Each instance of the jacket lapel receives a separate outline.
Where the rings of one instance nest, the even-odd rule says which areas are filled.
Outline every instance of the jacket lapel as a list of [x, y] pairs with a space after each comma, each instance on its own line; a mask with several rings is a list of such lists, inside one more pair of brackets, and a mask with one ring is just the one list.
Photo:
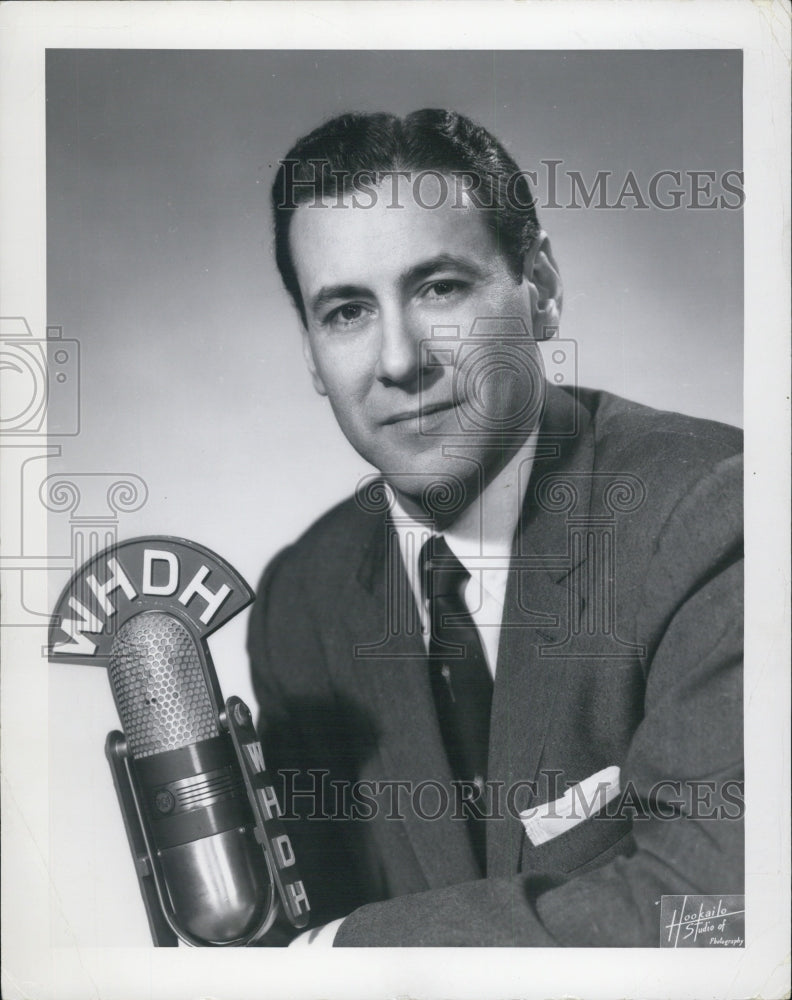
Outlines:
[[[429, 781], [423, 806], [430, 815], [436, 809], [431, 786], [444, 785], [447, 789], [452, 778], [434, 706], [418, 613], [400, 554], [397, 535], [384, 514], [376, 518], [358, 570], [342, 602], [354, 650], [346, 665], [354, 691], [364, 700], [379, 729], [378, 752], [381, 768], [380, 779], [408, 782], [410, 791]], [[478, 877], [478, 870], [464, 823], [452, 821], [450, 808], [437, 820], [424, 819], [414, 813], [409, 790], [403, 797], [404, 829], [430, 889]]]
[[593, 436], [587, 412], [565, 393], [550, 386], [542, 429], [514, 542], [504, 610], [491, 721], [489, 780], [503, 782], [505, 820], [491, 823], [488, 836], [488, 875], [510, 875], [518, 870], [523, 829], [515, 814], [528, 806], [535, 793], [528, 783], [536, 781], [541, 754], [553, 721], [553, 707], [563, 670], [560, 659], [541, 656], [542, 646], [559, 643], [567, 636], [572, 609], [580, 610], [580, 598], [573, 585], [574, 571], [583, 565], [585, 555], [575, 557], [569, 549], [568, 517], [587, 515], [590, 501], [590, 475], [593, 463]]

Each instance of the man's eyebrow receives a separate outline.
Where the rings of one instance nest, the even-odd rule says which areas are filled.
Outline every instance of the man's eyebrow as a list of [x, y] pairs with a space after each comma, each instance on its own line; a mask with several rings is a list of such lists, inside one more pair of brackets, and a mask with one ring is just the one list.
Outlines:
[[450, 269], [461, 270], [472, 276], [480, 276], [484, 273], [479, 265], [474, 261], [464, 257], [446, 253], [441, 253], [410, 268], [400, 275], [400, 284], [405, 285], [412, 284], [427, 278], [439, 271]]
[[370, 296], [370, 291], [363, 286], [351, 284], [340, 284], [342, 285], [323, 286], [310, 301], [311, 310], [315, 313], [321, 310], [323, 306], [334, 300], [341, 299], [350, 299]]

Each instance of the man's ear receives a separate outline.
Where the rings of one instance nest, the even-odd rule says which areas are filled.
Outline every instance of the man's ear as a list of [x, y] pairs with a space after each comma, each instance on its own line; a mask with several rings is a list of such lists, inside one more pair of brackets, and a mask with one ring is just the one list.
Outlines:
[[323, 396], [327, 396], [327, 391], [323, 381], [317, 370], [307, 328], [303, 324], [301, 329], [302, 337], [302, 345], [303, 355], [313, 383], [316, 392]]
[[523, 266], [523, 273], [529, 284], [531, 296], [532, 324], [532, 332], [535, 340], [546, 340], [557, 333], [560, 322], [563, 292], [559, 270], [553, 255], [549, 239], [544, 231], [540, 231], [524, 257]]

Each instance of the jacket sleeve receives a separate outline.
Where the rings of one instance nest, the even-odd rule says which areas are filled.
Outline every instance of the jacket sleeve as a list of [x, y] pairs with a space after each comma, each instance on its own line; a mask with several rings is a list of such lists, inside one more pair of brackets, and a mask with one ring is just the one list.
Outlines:
[[[259, 709], [258, 724], [268, 772], [273, 780], [283, 814], [282, 822], [291, 842], [309, 898], [311, 928], [348, 914], [371, 896], [361, 871], [358, 824], [333, 813], [329, 777], [343, 780], [354, 774], [355, 748], [352, 733], [360, 732], [361, 724], [340, 701], [327, 671], [321, 631], [310, 603], [310, 580], [306, 581], [304, 563], [291, 546], [278, 554], [269, 564], [259, 585], [248, 628], [248, 648], [254, 689]], [[284, 944], [297, 933], [284, 922], [265, 938], [264, 945]]]
[[637, 629], [647, 640], [648, 651], [644, 712], [622, 765], [622, 785], [637, 806], [629, 852], [578, 874], [522, 874], [461, 884], [366, 905], [349, 914], [336, 936], [335, 946], [567, 946], [656, 947], [661, 939], [660, 898], [665, 894], [743, 893], [744, 879], [742, 776], [742, 466], [736, 457], [723, 462], [679, 501], [658, 536], [645, 578]]

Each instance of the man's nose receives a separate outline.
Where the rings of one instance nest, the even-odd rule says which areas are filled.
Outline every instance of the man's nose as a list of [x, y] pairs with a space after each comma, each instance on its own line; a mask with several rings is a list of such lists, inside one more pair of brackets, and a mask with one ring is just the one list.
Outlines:
[[377, 378], [385, 385], [397, 385], [406, 386], [417, 381], [421, 365], [420, 355], [421, 349], [421, 334], [410, 322], [403, 309], [393, 309], [382, 313], [379, 350], [375, 372]]

